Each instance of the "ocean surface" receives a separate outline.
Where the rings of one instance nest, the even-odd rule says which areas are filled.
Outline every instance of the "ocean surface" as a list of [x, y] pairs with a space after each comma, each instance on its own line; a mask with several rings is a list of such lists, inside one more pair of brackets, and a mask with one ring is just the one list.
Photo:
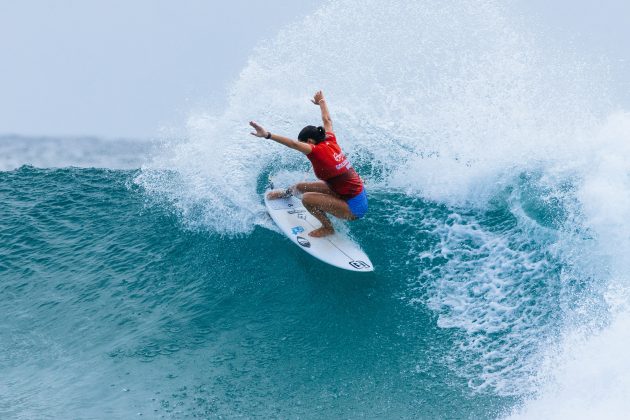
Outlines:
[[[280, 31], [274, 39], [262, 41], [228, 92], [228, 105], [219, 112], [193, 113], [178, 134], [151, 141], [0, 136], [0, 417], [22, 419], [203, 418], [389, 418], [453, 419], [622, 418], [630, 411], [630, 223], [630, 114], [610, 101], [606, 67], [559, 47], [530, 29], [503, 2], [476, 0], [433, 2], [328, 1], [317, 12]], [[303, 125], [319, 122], [318, 109], [308, 102], [310, 94], [321, 87], [327, 96], [338, 139], [369, 188], [370, 208], [367, 218], [336, 226], [359, 243], [375, 265], [374, 273], [353, 273], [333, 268], [309, 256], [280, 234], [265, 211], [261, 198], [271, 176], [279, 186], [313, 178], [307, 159], [292, 151], [249, 135], [247, 122], [253, 118], [274, 132], [294, 136]]]

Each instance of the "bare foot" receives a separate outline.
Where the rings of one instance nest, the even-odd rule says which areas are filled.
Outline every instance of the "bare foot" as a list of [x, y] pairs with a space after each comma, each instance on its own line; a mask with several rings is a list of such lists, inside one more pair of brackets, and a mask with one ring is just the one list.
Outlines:
[[268, 193], [267, 194], [267, 199], [272, 200], [281, 198], [286, 197], [286, 190], [275, 190]]
[[323, 237], [331, 235], [335, 232], [333, 227], [323, 227], [323, 226], [310, 232], [309, 233], [308, 235], [312, 237]]

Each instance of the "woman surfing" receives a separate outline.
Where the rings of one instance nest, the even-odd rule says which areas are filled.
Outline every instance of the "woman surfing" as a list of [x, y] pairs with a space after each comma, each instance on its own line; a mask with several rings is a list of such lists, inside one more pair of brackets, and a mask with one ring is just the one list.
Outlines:
[[268, 193], [267, 199], [276, 199], [288, 196], [297, 192], [302, 194], [302, 202], [305, 208], [321, 222], [322, 226], [308, 233], [313, 237], [324, 237], [334, 233], [334, 228], [326, 213], [345, 220], [354, 220], [362, 217], [366, 214], [368, 207], [368, 199], [362, 180], [345, 156], [337, 142], [327, 105], [321, 90], [314, 95], [312, 102], [320, 107], [323, 126], [317, 127], [310, 125], [305, 127], [300, 131], [297, 141], [290, 138], [271, 133], [252, 120], [249, 124], [256, 130], [250, 134], [255, 136], [273, 140], [283, 145], [301, 152], [311, 161], [315, 175], [320, 181], [298, 183], [285, 190], [276, 190]]

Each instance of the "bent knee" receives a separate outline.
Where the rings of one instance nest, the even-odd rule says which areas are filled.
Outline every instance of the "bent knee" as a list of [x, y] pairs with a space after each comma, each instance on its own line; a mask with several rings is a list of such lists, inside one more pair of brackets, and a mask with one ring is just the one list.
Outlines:
[[302, 197], [302, 201], [303, 205], [308, 206], [314, 206], [317, 204], [318, 200], [318, 193], [309, 192], [305, 192]]
[[298, 192], [302, 194], [303, 193], [304, 193], [307, 188], [307, 183], [305, 182], [299, 182], [291, 187], [293, 190]]

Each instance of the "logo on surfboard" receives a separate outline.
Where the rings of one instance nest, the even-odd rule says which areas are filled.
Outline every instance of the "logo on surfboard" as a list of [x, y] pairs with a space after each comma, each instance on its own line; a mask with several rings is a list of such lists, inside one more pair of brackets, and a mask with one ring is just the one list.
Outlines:
[[307, 210], [301, 209], [292, 209], [287, 211], [287, 214], [298, 214], [303, 213]]
[[292, 234], [296, 235], [300, 233], [304, 232], [304, 228], [303, 227], [298, 225], [292, 228], [291, 229]]
[[308, 248], [312, 245], [310, 243], [306, 238], [299, 236], [297, 236], [297, 242], [302, 246]]
[[350, 261], [349, 263], [353, 268], [358, 269], [366, 269], [370, 268], [370, 265], [360, 260], [353, 260], [355, 261]]

